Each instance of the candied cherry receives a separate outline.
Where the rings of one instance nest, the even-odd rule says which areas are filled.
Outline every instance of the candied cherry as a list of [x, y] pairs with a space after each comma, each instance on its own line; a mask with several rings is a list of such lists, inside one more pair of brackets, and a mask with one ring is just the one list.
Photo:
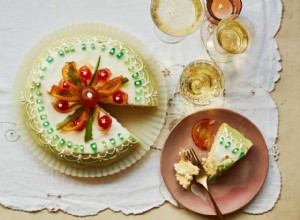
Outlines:
[[57, 108], [62, 111], [68, 110], [69, 109], [69, 105], [68, 101], [64, 100], [59, 100], [57, 103]]
[[80, 116], [76, 118], [73, 122], [73, 124], [76, 128], [77, 125], [78, 127], [76, 130], [76, 131], [80, 131], [84, 129], [86, 124], [80, 117]]
[[98, 119], [98, 123], [99, 127], [103, 130], [107, 130], [111, 127], [112, 121], [111, 117], [109, 115], [105, 115], [99, 118]]
[[91, 108], [95, 106], [98, 103], [99, 97], [98, 93], [94, 88], [90, 87], [84, 87], [81, 92], [80, 99], [83, 105], [89, 108]]
[[92, 73], [88, 66], [85, 65], [85, 66], [80, 67], [79, 72], [79, 77], [82, 79], [86, 80], [86, 81], [91, 79], [92, 77]]
[[123, 92], [119, 91], [117, 91], [113, 93], [113, 101], [118, 104], [122, 104], [124, 100], [123, 97], [124, 93], [123, 95]]
[[98, 80], [105, 81], [110, 77], [111, 73], [111, 71], [109, 69], [105, 68], [98, 70], [97, 74], [98, 78]]
[[62, 88], [67, 89], [71, 88], [70, 87], [69, 84], [65, 81], [63, 81], [62, 84]]

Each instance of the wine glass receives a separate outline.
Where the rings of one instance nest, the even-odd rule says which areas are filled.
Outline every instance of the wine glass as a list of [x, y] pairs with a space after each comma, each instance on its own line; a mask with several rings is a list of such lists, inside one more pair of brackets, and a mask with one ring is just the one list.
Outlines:
[[212, 31], [214, 32], [210, 36], [207, 42], [206, 46], [208, 53], [212, 59], [218, 62], [228, 62], [232, 61], [235, 55], [243, 53], [247, 50], [254, 39], [255, 35], [255, 30], [253, 25], [250, 20], [243, 16], [237, 15], [232, 15], [225, 19], [220, 21], [216, 27]]
[[150, 7], [152, 19], [155, 25], [155, 33], [158, 38], [163, 41], [167, 43], [177, 43], [185, 37], [193, 32], [198, 28], [202, 21], [204, 17], [204, 8], [202, 0], [152, 0], [151, 3], [151, 7]]
[[220, 68], [214, 63], [210, 61], [202, 60], [197, 60], [188, 64], [183, 71], [180, 78], [180, 92], [183, 97], [188, 101], [196, 105], [207, 105], [211, 103], [214, 99], [222, 95], [224, 88], [224, 77], [222, 72]]

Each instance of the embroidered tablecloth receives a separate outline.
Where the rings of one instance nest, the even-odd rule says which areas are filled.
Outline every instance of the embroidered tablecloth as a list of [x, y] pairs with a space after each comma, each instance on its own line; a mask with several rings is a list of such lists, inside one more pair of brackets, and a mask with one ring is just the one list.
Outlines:
[[[16, 0], [12, 2], [6, 0], [0, 2], [2, 11], [0, 15], [0, 69], [0, 135], [1, 150], [0, 159], [0, 204], [10, 208], [27, 211], [35, 211], [45, 209], [55, 211], [60, 209], [70, 214], [82, 216], [95, 214], [107, 208], [127, 214], [137, 214], [161, 205], [167, 201], [177, 206], [176, 202], [165, 188], [160, 172], [160, 150], [172, 126], [181, 118], [193, 112], [207, 108], [220, 107], [237, 111], [252, 120], [262, 132], [266, 141], [270, 156], [268, 176], [262, 189], [252, 202], [242, 209], [248, 213], [262, 213], [271, 210], [278, 200], [281, 188], [281, 177], [276, 161], [278, 157], [278, 151], [275, 144], [278, 130], [278, 112], [275, 104], [270, 95], [279, 77], [279, 73], [281, 69], [279, 52], [274, 37], [280, 27], [282, 7], [280, 0], [244, 0], [242, 14], [247, 17], [253, 22], [256, 32], [255, 41], [247, 52], [237, 58], [233, 62], [220, 65], [225, 77], [225, 96], [213, 104], [204, 107], [194, 106], [185, 102], [178, 92], [178, 79], [184, 66], [190, 62], [199, 59], [210, 59], [202, 43], [200, 29], [177, 44], [166, 44], [157, 39], [153, 30], [153, 23], [149, 12], [150, 8], [150, 1], [142, 0], [95, 0], [85, 1], [75, 0], [71, 2], [54, 0], [50, 1]], [[151, 149], [137, 164], [115, 175], [99, 178], [82, 178], [67, 176], [49, 168], [39, 161], [24, 145], [16, 128], [12, 109], [14, 80], [24, 80], [16, 78], [16, 73], [21, 62], [33, 45], [42, 38], [51, 32], [66, 25], [91, 22], [95, 23], [99, 22], [114, 26], [130, 33], [144, 43], [157, 59], [161, 65], [162, 71], [167, 81], [169, 104], [166, 123], [156, 143]]]

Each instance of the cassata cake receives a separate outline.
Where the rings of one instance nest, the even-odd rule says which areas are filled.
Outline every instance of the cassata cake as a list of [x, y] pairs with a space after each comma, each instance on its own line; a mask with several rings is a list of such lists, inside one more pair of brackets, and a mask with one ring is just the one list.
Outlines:
[[83, 35], [62, 39], [44, 50], [34, 63], [21, 93], [22, 109], [27, 126], [38, 144], [57, 158], [73, 166], [80, 167], [106, 165], [123, 157], [139, 144], [138, 138], [122, 125], [105, 108], [104, 103], [119, 107], [130, 106], [141, 109], [158, 107], [158, 88], [143, 59], [131, 48], [119, 41], [103, 36], [89, 36]]
[[216, 134], [211, 148], [207, 158], [204, 161], [203, 166], [206, 172], [209, 177], [209, 180], [214, 180], [218, 178], [234, 164], [239, 160], [245, 156], [250, 149], [252, 147], [253, 143], [238, 131], [226, 123], [223, 123], [219, 128]]

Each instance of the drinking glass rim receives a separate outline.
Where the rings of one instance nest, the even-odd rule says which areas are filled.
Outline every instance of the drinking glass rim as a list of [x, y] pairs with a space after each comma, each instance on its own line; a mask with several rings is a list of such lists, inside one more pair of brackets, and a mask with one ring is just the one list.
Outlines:
[[[197, 25], [195, 25], [194, 29], [190, 32], [186, 34], [179, 35], [171, 34], [163, 30], [158, 27], [156, 22], [155, 21], [152, 14], [153, 4], [154, 1], [161, 1], [159, 0], [151, 0], [150, 9], [151, 18], [153, 22], [159, 31], [160, 31], [167, 35], [174, 37], [184, 37], [189, 35], [195, 32], [200, 26], [204, 19], [205, 14], [206, 12], [206, 8], [204, 3], [203, 1], [205, 0], [197, 0], [195, 1], [199, 1], [202, 7], [202, 12], [200, 16], [199, 17]], [[194, 0], [190, 0], [192, 1]]]

